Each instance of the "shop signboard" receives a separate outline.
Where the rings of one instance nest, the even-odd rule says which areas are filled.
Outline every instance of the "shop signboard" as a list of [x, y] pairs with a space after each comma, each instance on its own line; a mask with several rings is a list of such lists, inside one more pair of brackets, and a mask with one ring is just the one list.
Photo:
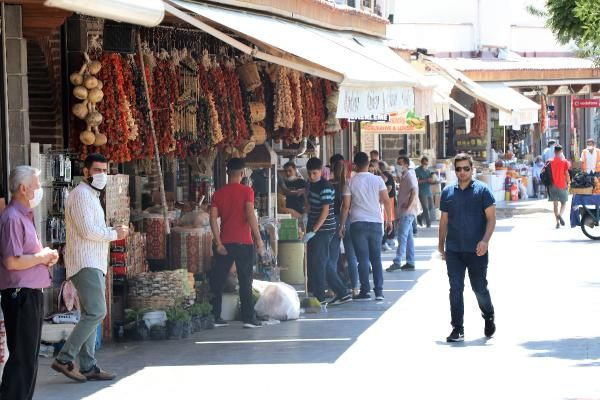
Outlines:
[[342, 84], [339, 91], [338, 104], [336, 118], [340, 119], [345, 118], [353, 120], [358, 120], [367, 116], [388, 114], [394, 111], [403, 109], [414, 110], [414, 91], [412, 87], [368, 88], [350, 86], [346, 86]]
[[600, 99], [596, 98], [592, 99], [574, 99], [573, 102], [573, 106], [576, 108], [600, 108]]
[[424, 134], [426, 130], [426, 124], [425, 119], [418, 117], [411, 111], [403, 111], [390, 114], [389, 122], [361, 122], [361, 132], [364, 133], [389, 134]]

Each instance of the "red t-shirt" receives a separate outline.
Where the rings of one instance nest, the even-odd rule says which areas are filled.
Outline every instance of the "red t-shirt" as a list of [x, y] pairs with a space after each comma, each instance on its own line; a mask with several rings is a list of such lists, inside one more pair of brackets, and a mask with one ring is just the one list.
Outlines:
[[220, 228], [221, 236], [221, 240], [223, 244], [253, 244], [252, 240], [251, 229], [246, 216], [246, 203], [254, 204], [254, 193], [251, 187], [236, 183], [226, 185], [214, 193], [212, 201], [212, 207], [217, 208], [221, 222]]
[[567, 189], [567, 176], [569, 168], [569, 162], [565, 159], [555, 157], [551, 162], [551, 169], [552, 173], [553, 185], [557, 188], [562, 190]]

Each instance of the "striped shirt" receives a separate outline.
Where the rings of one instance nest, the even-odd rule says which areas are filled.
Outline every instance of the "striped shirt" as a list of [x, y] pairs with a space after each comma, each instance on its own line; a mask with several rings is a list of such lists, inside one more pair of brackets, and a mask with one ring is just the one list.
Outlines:
[[100, 270], [105, 274], [107, 274], [109, 243], [117, 239], [117, 232], [113, 229], [106, 226], [105, 215], [100, 202], [100, 193], [86, 183], [80, 183], [69, 195], [65, 207], [66, 236], [65, 263], [68, 279], [75, 275], [83, 268], [95, 268]]
[[329, 205], [329, 213], [319, 231], [335, 231], [336, 227], [336, 223], [334, 209], [335, 190], [331, 184], [323, 178], [319, 181], [314, 183], [313, 182], [309, 182], [308, 200], [310, 207], [308, 218], [308, 231], [312, 231], [314, 226], [317, 222], [325, 205]]

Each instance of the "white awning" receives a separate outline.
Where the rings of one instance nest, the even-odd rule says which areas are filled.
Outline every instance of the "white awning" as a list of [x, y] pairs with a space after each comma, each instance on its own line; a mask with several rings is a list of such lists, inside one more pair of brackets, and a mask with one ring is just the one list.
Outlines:
[[428, 56], [421, 56], [421, 59], [433, 69], [447, 78], [454, 82], [457, 88], [475, 98], [486, 103], [499, 110], [500, 116], [500, 125], [511, 126], [517, 126], [534, 123], [538, 123], [538, 113], [540, 106], [518, 92], [503, 83], [483, 84], [478, 83], [472, 80], [462, 73], [450, 66], [448, 61]]
[[500, 110], [499, 121], [500, 125], [512, 125], [513, 127], [517, 127], [521, 125], [531, 124], [539, 122], [538, 116], [541, 106], [510, 87], [503, 83], [481, 83], [482, 86], [496, 97], [501, 99], [508, 104], [511, 104], [513, 108], [511, 113], [506, 113]]
[[[386, 114], [403, 109], [414, 109], [414, 87], [426, 85], [419, 73], [386, 45], [384, 41], [350, 33], [335, 32], [280, 18], [237, 9], [233, 9], [178, 0], [168, 0], [166, 4], [166, 10], [189, 23], [222, 39], [226, 35], [230, 44], [237, 40], [214, 28], [214, 26], [222, 26], [240, 35], [255, 45], [251, 52], [253, 56], [284, 65], [338, 82], [341, 86], [337, 113], [338, 118], [358, 118], [369, 115]], [[292, 59], [276, 54], [270, 48], [274, 48], [297, 57]], [[169, 5], [169, 3], [200, 16], [203, 20], [190, 16], [178, 9]], [[320, 71], [315, 65], [323, 67]], [[209, 21], [211, 25], [207, 25], [204, 21]], [[305, 66], [311, 67], [308, 71]]]

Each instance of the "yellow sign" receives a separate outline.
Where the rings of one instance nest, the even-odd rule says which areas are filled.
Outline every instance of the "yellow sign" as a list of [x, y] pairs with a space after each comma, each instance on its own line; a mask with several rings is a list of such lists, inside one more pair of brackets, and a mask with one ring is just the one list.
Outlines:
[[425, 125], [426, 124], [425, 119], [418, 117], [411, 111], [403, 111], [389, 114], [389, 122], [361, 122], [361, 132], [364, 133], [391, 134], [423, 134], [426, 132]]

